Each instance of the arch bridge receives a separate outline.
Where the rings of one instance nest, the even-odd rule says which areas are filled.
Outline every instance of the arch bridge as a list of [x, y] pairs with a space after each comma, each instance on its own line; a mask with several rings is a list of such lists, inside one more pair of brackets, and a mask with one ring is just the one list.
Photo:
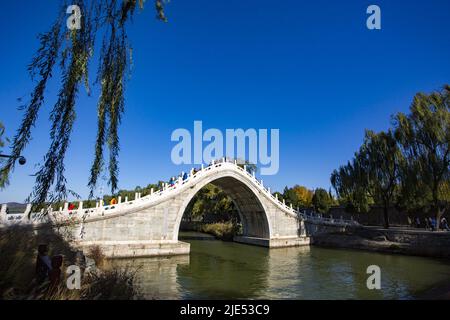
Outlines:
[[100, 201], [95, 208], [84, 208], [81, 201], [77, 210], [68, 210], [67, 204], [58, 211], [50, 211], [44, 216], [44, 211], [30, 214], [31, 206], [21, 215], [6, 214], [6, 205], [1, 208], [0, 222], [4, 227], [16, 224], [30, 224], [35, 228], [42, 228], [67, 226], [71, 240], [76, 245], [82, 247], [98, 245], [108, 257], [123, 257], [188, 254], [190, 249], [189, 244], [178, 240], [180, 225], [184, 213], [189, 203], [199, 190], [210, 183], [219, 187], [229, 195], [237, 208], [243, 228], [243, 234], [233, 239], [238, 242], [274, 248], [281, 247], [309, 245], [309, 238], [306, 233], [304, 222], [306, 216], [278, 199], [257, 178], [235, 162], [229, 162], [223, 159], [195, 172], [193, 169], [185, 180], [180, 178], [173, 186], [166, 185], [160, 190], [143, 197], [137, 192], [134, 200], [118, 198], [118, 204], [106, 206]]

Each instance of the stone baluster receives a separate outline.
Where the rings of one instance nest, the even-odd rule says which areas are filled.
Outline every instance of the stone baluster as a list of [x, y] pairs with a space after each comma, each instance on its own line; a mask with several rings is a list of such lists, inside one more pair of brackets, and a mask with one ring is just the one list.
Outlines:
[[128, 196], [125, 197], [125, 202], [128, 202]]
[[203, 172], [204, 168], [204, 164], [201, 164], [201, 169]]
[[121, 204], [122, 202], [122, 197], [120, 196], [118, 196], [118, 204]]
[[246, 173], [247, 170], [247, 165], [244, 165], [243, 168]]
[[32, 206], [31, 204], [27, 204], [24, 214], [24, 215], [28, 217], [31, 212]]
[[78, 210], [80, 214], [82, 213], [83, 209], [83, 201], [79, 201], [79, 203]]
[[7, 222], [7, 204], [3, 204], [1, 207], [0, 214], [0, 221]]
[[135, 193], [135, 200], [139, 199], [138, 198], [138, 193]]
[[68, 210], [68, 202], [65, 202], [64, 205], [64, 212], [67, 212]]
[[154, 188], [151, 188], [150, 193], [150, 195], [153, 195], [154, 191]]

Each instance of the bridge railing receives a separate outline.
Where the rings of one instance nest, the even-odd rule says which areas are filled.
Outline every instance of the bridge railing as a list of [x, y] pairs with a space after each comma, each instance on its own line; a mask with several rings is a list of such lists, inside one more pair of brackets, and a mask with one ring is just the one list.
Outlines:
[[[202, 165], [198, 172], [192, 168], [186, 179], [180, 178], [172, 185], [165, 183], [161, 189], [155, 191], [152, 189], [149, 195], [142, 197], [140, 192], [135, 193], [135, 199], [130, 200], [126, 197], [123, 202], [121, 197], [119, 197], [118, 203], [104, 206], [102, 199], [96, 203], [96, 207], [90, 208], [83, 208], [83, 202], [80, 202], [78, 209], [69, 210], [67, 202], [59, 211], [54, 211], [50, 208], [37, 213], [30, 214], [31, 205], [27, 205], [27, 209], [24, 213], [18, 214], [6, 214], [7, 209], [6, 205], [1, 206], [0, 223], [4, 224], [27, 223], [34, 223], [34, 224], [51, 221], [56, 222], [63, 222], [69, 220], [82, 220], [93, 217], [99, 217], [120, 212], [144, 204], [148, 204], [154, 201], [158, 201], [170, 196], [174, 193], [189, 186], [194, 183], [203, 176], [208, 175], [212, 170], [224, 167], [237, 171], [251, 181], [253, 185], [274, 203], [287, 213], [302, 219], [308, 219], [312, 221], [322, 221], [328, 223], [337, 223], [332, 219], [324, 218], [317, 215], [313, 217], [293, 208], [292, 205], [287, 206], [283, 198], [282, 201], [272, 194], [269, 188], [265, 187], [262, 180], [257, 179], [254, 172], [250, 173], [245, 164], [241, 166], [234, 160], [223, 158], [220, 161], [214, 160], [207, 166]], [[353, 221], [341, 221], [339, 223], [353, 223]]]

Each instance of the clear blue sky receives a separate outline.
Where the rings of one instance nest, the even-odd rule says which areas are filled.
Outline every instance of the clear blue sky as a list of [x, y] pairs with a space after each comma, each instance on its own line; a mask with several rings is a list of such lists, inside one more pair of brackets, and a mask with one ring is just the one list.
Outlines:
[[[166, 9], [170, 22], [165, 24], [155, 21], [152, 1], [148, 1], [146, 10], [137, 16], [129, 32], [134, 48], [134, 71], [127, 86], [126, 111], [121, 128], [120, 188], [130, 188], [167, 178], [183, 170], [170, 162], [170, 151], [174, 145], [169, 138], [175, 128], [192, 128], [194, 120], [202, 120], [205, 128], [280, 128], [280, 172], [275, 176], [265, 178], [265, 184], [279, 190], [286, 185], [302, 184], [312, 188], [330, 186], [329, 177], [332, 170], [350, 159], [361, 143], [365, 128], [384, 131], [390, 124], [390, 116], [394, 113], [407, 110], [414, 94], [419, 91], [433, 91], [450, 81], [450, 0], [329, 1], [199, 0], [194, 1], [172, 0]], [[0, 119], [6, 125], [7, 135], [13, 136], [23, 114], [17, 108], [17, 97], [27, 97], [33, 86], [25, 69], [38, 45], [35, 35], [47, 30], [57, 11], [57, 0], [2, 1], [0, 11], [0, 71]], [[96, 133], [96, 94], [89, 98], [83, 93], [79, 99], [77, 121], [66, 163], [69, 186], [85, 197], [88, 193], [86, 187]], [[0, 202], [23, 201], [31, 190], [34, 180], [30, 175], [36, 171], [35, 165], [41, 161], [48, 147], [48, 114], [55, 99], [47, 100], [33, 134], [34, 138], [24, 154], [28, 160], [27, 166], [16, 168], [10, 187], [0, 193]], [[366, 27], [366, 8], [372, 3], [382, 8], [382, 31], [369, 31]], [[55, 97], [57, 81], [53, 81], [48, 91], [49, 96]]]

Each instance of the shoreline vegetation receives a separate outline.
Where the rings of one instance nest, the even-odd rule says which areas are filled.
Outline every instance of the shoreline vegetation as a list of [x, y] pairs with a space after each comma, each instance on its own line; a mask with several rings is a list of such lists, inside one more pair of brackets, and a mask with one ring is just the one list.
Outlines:
[[234, 236], [239, 234], [241, 231], [241, 226], [229, 221], [223, 221], [225, 222], [207, 223], [190, 223], [187, 227], [179, 231], [193, 231], [208, 234], [214, 236], [216, 239], [224, 241], [233, 241]]
[[[0, 300], [128, 300], [140, 298], [135, 281], [136, 270], [129, 268], [113, 268], [98, 247], [92, 247], [85, 256], [72, 247], [57, 234], [36, 234], [30, 230], [22, 228], [0, 229], [0, 251], [2, 255], [0, 262]], [[49, 280], [39, 284], [36, 279], [35, 266], [38, 246], [44, 243], [48, 244], [49, 250], [49, 256], [56, 255], [63, 255], [63, 262], [61, 269], [61, 276], [57, 286], [51, 289]], [[66, 285], [67, 277], [66, 270], [69, 265], [78, 265], [81, 270], [81, 285], [79, 290], [69, 290]]]

